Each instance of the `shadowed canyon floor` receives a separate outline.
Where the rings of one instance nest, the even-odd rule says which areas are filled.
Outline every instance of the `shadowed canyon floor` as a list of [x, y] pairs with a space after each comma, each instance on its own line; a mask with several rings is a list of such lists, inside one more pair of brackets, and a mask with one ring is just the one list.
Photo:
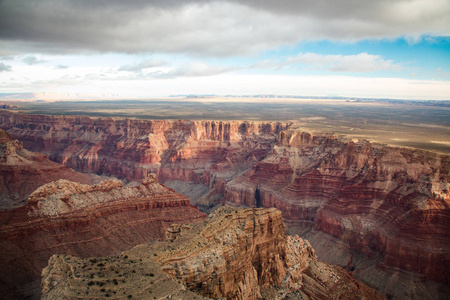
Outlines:
[[0, 115], [0, 126], [31, 150], [43, 153], [53, 160], [80, 171], [114, 176], [133, 182], [152, 172], [157, 173], [160, 180], [192, 197], [199, 206], [208, 211], [224, 203], [254, 207], [277, 207], [282, 213], [290, 232], [302, 234], [310, 240], [320, 259], [341, 265], [354, 273], [357, 278], [379, 290], [382, 295], [399, 299], [444, 299], [449, 292], [449, 271], [450, 240], [448, 234], [450, 225], [449, 194], [450, 156], [416, 149], [394, 147], [370, 142], [366, 140], [346, 139], [327, 133], [307, 133], [300, 125], [288, 122], [141, 120], [121, 118], [95, 118], [71, 116], [24, 115], [2, 111]]

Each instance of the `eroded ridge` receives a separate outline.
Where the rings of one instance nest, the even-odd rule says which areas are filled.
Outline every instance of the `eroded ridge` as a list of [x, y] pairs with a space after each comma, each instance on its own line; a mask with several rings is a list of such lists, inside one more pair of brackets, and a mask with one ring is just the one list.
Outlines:
[[166, 229], [171, 223], [188, 222], [195, 222], [207, 217], [191, 204], [188, 198], [158, 183], [154, 174], [150, 174], [139, 186], [127, 187], [117, 180], [108, 180], [96, 185], [88, 185], [62, 180], [44, 185], [31, 194], [26, 205], [17, 209], [0, 213], [2, 223], [0, 227], [0, 245], [2, 252], [0, 263], [4, 270], [0, 276], [4, 288], [21, 290], [24, 286], [40, 278], [41, 270], [47, 263], [49, 257], [57, 252], [85, 257], [117, 254], [138, 244], [164, 238]]
[[52, 257], [43, 272], [42, 291], [43, 299], [68, 299], [113, 296], [119, 298], [148, 299], [166, 297], [173, 299], [193, 299], [195, 295], [215, 299], [223, 297], [229, 299], [284, 299], [288, 296], [307, 299], [329, 298], [338, 299], [354, 299], [358, 298], [382, 299], [375, 291], [354, 279], [352, 275], [338, 267], [321, 262], [308, 242], [298, 237], [286, 237], [280, 210], [272, 209], [247, 209], [224, 207], [212, 214], [204, 221], [187, 226], [173, 225], [168, 230], [168, 240], [150, 245], [140, 245], [131, 250], [122, 253], [120, 257], [82, 259], [58, 255]]

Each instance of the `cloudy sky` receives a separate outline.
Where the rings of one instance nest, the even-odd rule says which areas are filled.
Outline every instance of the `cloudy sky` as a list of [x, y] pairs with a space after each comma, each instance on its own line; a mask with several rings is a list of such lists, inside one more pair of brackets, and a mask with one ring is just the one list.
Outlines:
[[0, 92], [16, 93], [25, 92], [46, 92], [118, 94], [126, 96], [153, 97], [180, 94], [281, 94], [286, 95], [375, 97], [413, 99], [450, 99], [450, 0], [225, 0], [221, 1], [189, 0], [0, 0]]

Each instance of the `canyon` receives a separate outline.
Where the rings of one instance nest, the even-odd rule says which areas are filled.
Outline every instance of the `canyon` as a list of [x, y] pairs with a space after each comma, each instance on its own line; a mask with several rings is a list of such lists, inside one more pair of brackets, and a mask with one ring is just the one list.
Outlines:
[[411, 148], [400, 148], [358, 140], [346, 139], [333, 134], [304, 132], [298, 124], [286, 122], [148, 120], [70, 116], [28, 115], [6, 111], [0, 111], [0, 127], [30, 150], [45, 154], [52, 160], [78, 171], [116, 177], [131, 182], [155, 172], [161, 182], [178, 187], [181, 193], [186, 186], [202, 192], [191, 200], [206, 212], [224, 204], [252, 207], [275, 207], [281, 211], [289, 233], [309, 240], [320, 259], [344, 267], [365, 283], [375, 288], [387, 298], [406, 299], [440, 299], [449, 294], [450, 228], [449, 194], [450, 156]]
[[190, 225], [173, 224], [167, 231], [168, 239], [163, 242], [137, 246], [131, 250], [125, 251], [118, 257], [87, 258], [83, 259], [67, 255], [55, 255], [49, 261], [49, 265], [43, 270], [42, 289], [42, 299], [110, 298], [123, 299], [131, 298], [136, 299], [246, 299], [251, 300], [262, 299], [384, 299], [374, 290], [355, 280], [351, 274], [339, 267], [327, 264], [317, 259], [309, 243], [296, 236], [286, 236], [281, 211], [274, 209], [248, 209], [223, 207], [210, 214], [206, 220]]
[[165, 229], [174, 222], [192, 222], [204, 219], [206, 215], [193, 206], [188, 198], [158, 183], [154, 174], [150, 174], [138, 186], [126, 187], [121, 181], [112, 179], [91, 186], [62, 179], [48, 183], [38, 188], [29, 196], [27, 204], [12, 210], [0, 211], [0, 246], [2, 271], [0, 275], [1, 291], [3, 299], [16, 299], [34, 297], [39, 294], [41, 270], [47, 265], [49, 257], [56, 253], [76, 255], [81, 257], [115, 255], [138, 244], [165, 238]]

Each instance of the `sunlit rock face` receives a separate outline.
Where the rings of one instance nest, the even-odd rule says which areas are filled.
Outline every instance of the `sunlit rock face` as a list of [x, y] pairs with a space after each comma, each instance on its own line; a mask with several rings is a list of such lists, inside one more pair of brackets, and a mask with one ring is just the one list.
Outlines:
[[139, 120], [120, 118], [96, 118], [69, 116], [26, 115], [1, 111], [0, 116], [0, 127], [5, 129], [13, 136], [21, 140], [27, 149], [45, 154], [55, 161], [81, 172], [90, 172], [114, 176], [132, 181], [146, 176], [151, 173], [156, 173], [161, 181], [175, 179], [209, 184], [211, 173], [223, 174], [228, 177], [230, 172], [237, 173], [249, 167], [262, 158], [273, 148], [279, 132], [288, 127], [288, 123], [264, 122], [246, 122], [192, 121]]
[[[285, 219], [300, 228], [328, 234], [347, 245], [348, 255], [343, 261], [333, 260], [352, 269], [357, 268], [355, 273], [381, 289], [400, 270], [419, 275], [417, 281], [429, 279], [448, 284], [449, 272], [450, 241], [448, 234], [450, 226], [449, 185], [450, 157], [413, 149], [395, 148], [370, 143], [366, 141], [345, 141], [332, 135], [322, 134], [315, 135], [295, 130], [282, 131], [279, 140], [270, 155], [254, 165], [252, 169], [227, 183], [225, 197], [226, 201], [253, 207], [276, 207], [282, 211]], [[386, 281], [374, 278], [372, 268], [360, 271], [351, 257], [351, 250], [357, 250], [369, 257], [378, 257], [377, 268], [383, 270]], [[316, 250], [329, 256], [326, 243], [317, 242]], [[403, 287], [409, 292], [414, 281]]]
[[158, 183], [155, 174], [151, 174], [138, 186], [125, 188], [120, 180], [108, 180], [96, 185], [86, 185], [62, 179], [42, 186], [29, 196], [27, 205], [13, 210], [0, 212], [0, 246], [2, 253], [0, 260], [3, 270], [0, 277], [4, 294], [12, 293], [12, 298], [26, 296], [40, 291], [26, 291], [26, 286], [40, 278], [41, 271], [52, 254], [59, 253], [70, 254], [85, 257], [117, 254], [138, 244], [165, 238], [166, 227], [175, 222], [194, 222], [204, 219], [205, 215], [192, 205], [188, 198]]
[[168, 240], [150, 245], [140, 245], [128, 251], [123, 252], [120, 257], [110, 257], [82, 259], [65, 255], [55, 255], [49, 261], [49, 265], [43, 270], [42, 283], [42, 299], [70, 299], [82, 296], [86, 297], [101, 298], [114, 295], [136, 299], [163, 298], [178, 299], [250, 299], [383, 299], [374, 290], [359, 282], [348, 272], [339, 267], [327, 264], [319, 260], [308, 242], [298, 237], [286, 236], [281, 212], [275, 209], [248, 209], [224, 207], [216, 211], [203, 221], [190, 225], [172, 225], [168, 230]]

